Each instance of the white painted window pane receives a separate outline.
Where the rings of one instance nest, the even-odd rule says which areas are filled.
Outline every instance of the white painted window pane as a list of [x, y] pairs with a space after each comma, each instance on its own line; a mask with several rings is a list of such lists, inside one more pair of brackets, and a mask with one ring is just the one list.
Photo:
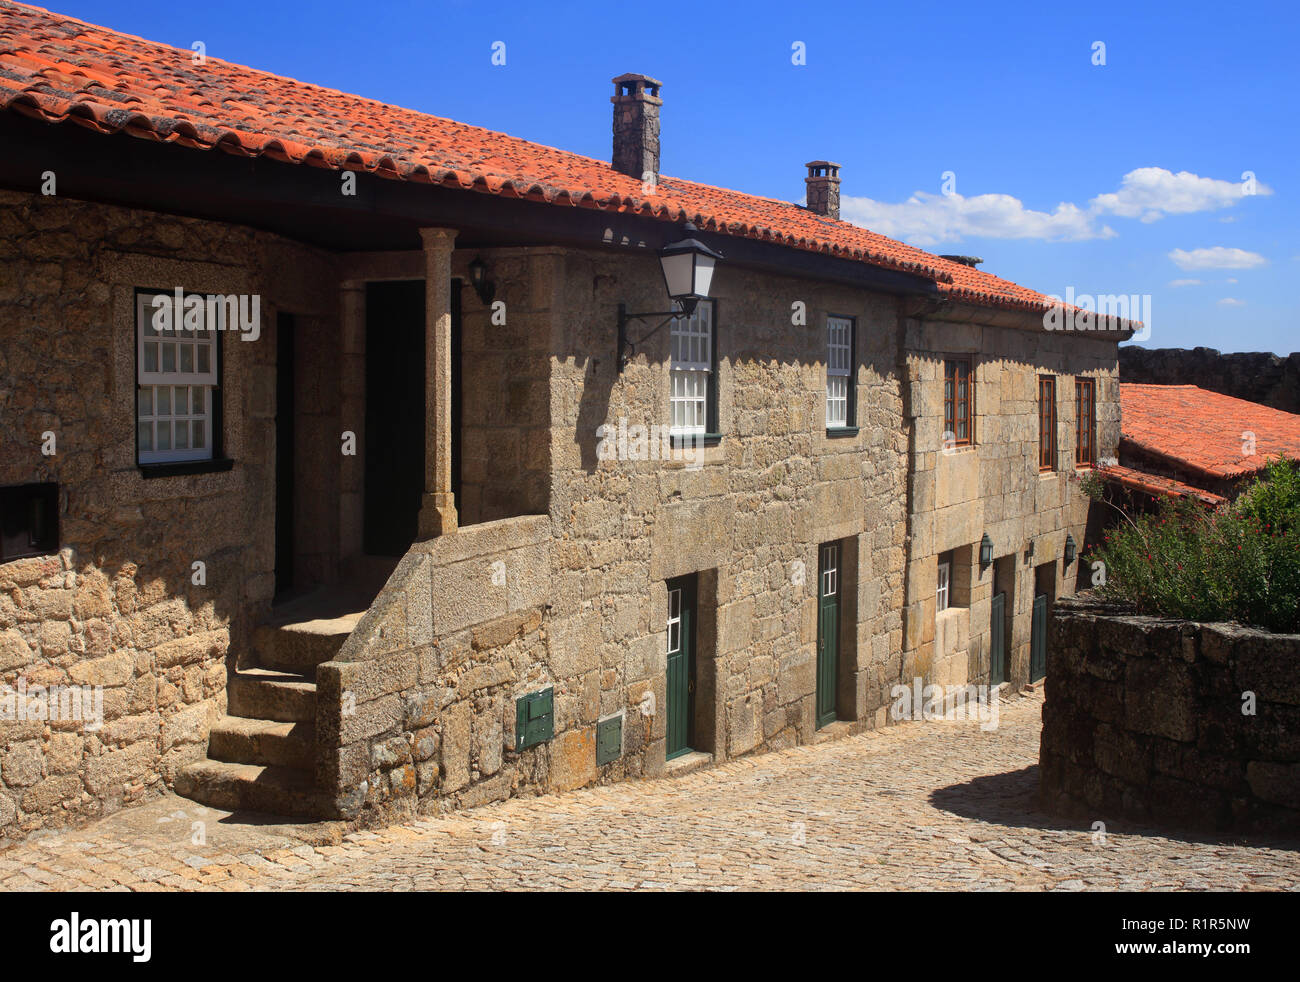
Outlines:
[[139, 463], [161, 463], [211, 458], [213, 452], [210, 443], [212, 402], [209, 390], [215, 383], [215, 333], [186, 327], [179, 321], [173, 323], [171, 331], [157, 331], [153, 325], [153, 294], [139, 294], [137, 303], [138, 380], [137, 395], [137, 446]]

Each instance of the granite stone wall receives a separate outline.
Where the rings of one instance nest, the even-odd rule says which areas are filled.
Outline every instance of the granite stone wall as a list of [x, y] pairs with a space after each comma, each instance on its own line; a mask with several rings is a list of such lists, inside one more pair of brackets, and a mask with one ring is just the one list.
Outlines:
[[[273, 587], [275, 310], [294, 309], [324, 331], [331, 325], [333, 294], [318, 289], [329, 268], [316, 254], [273, 237], [241, 228], [31, 194], [0, 193], [0, 486], [57, 481], [60, 549], [57, 555], [0, 563], [0, 693], [70, 685], [102, 687], [103, 727], [91, 729], [80, 719], [41, 719], [38, 699], [0, 719], [0, 839], [99, 816], [163, 788], [184, 764], [204, 756], [209, 726], [225, 710], [226, 652], [243, 644], [249, 624], [269, 603]], [[235, 462], [230, 471], [146, 479], [135, 464], [135, 290], [179, 287], [204, 293], [262, 294], [262, 336], [251, 343], [229, 334], [222, 339], [224, 451]], [[193, 562], [206, 563], [206, 583], [194, 583]], [[52, 433], [54, 453], [43, 452]]]
[[1047, 683], [1040, 756], [1040, 789], [1044, 806], [1058, 813], [1101, 821], [1116, 818], [1224, 832], [1298, 832], [1300, 824], [1300, 635], [1276, 635], [1231, 624], [1208, 624], [1126, 615], [1082, 595], [1058, 604], [1050, 628]]
[[[1116, 455], [1120, 422], [1114, 341], [974, 322], [906, 321], [907, 417], [910, 423], [909, 536], [904, 676], [948, 686], [989, 682], [992, 597], [999, 591], [1008, 594], [1007, 680], [1018, 688], [1028, 682], [1032, 607], [1036, 592], [1054, 598], [1072, 593], [1079, 563], [1064, 564], [1066, 535], [1072, 535], [1081, 552], [1091, 503], [1078, 487], [1084, 470], [1075, 467], [1076, 377], [1095, 380], [1097, 458]], [[974, 379], [974, 438], [971, 446], [944, 445], [943, 364], [949, 357], [970, 357]], [[1039, 472], [1039, 377], [1040, 373], [1056, 376], [1056, 465], [1053, 471]], [[938, 555], [953, 550], [953, 608], [936, 618], [936, 576]], [[986, 532], [992, 542], [995, 562], [979, 566], [979, 545]], [[1004, 577], [994, 583], [1000, 559]]]

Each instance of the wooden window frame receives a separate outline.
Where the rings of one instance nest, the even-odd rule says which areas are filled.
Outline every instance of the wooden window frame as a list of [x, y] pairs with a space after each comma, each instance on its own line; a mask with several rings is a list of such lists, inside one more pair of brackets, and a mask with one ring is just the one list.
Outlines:
[[936, 614], [950, 609], [951, 605], [952, 575], [953, 559], [951, 551], [937, 556], [936, 577]]
[[[828, 433], [833, 435], [857, 432], [856, 411], [856, 318], [835, 314], [828, 314], [825, 321], [827, 350], [826, 355], [826, 396], [824, 404], [825, 427]], [[843, 421], [831, 419], [831, 378], [843, 378], [845, 387], [844, 400], [845, 413]], [[833, 341], [832, 329], [845, 329], [847, 336], [847, 345]]]
[[[703, 331], [686, 329], [698, 323], [698, 313], [684, 319], [676, 318], [671, 322], [669, 360], [669, 416], [671, 441], [676, 445], [702, 439], [706, 445], [716, 444], [720, 439], [718, 415], [718, 305], [715, 299], [701, 300], [695, 310], [708, 309], [710, 314], [707, 344], [708, 360], [681, 361], [675, 356], [680, 338], [703, 336]], [[704, 387], [703, 400], [704, 423], [700, 425], [680, 426], [676, 423], [674, 407], [682, 397], [674, 394], [677, 376], [686, 373], [701, 376]]]
[[1049, 374], [1039, 374], [1038, 379], [1038, 410], [1040, 429], [1038, 467], [1040, 473], [1057, 471], [1057, 437], [1056, 376]]
[[[944, 392], [943, 402], [945, 446], [947, 442], [946, 434], [953, 433], [953, 446], [974, 446], [975, 387], [974, 358], [969, 355], [956, 355], [944, 358], [943, 382]], [[966, 385], [965, 411], [960, 418], [958, 414], [961, 403], [958, 393], [963, 366]], [[965, 437], [959, 434], [958, 423], [964, 423]]]
[[[1090, 468], [1096, 466], [1096, 380], [1091, 378], [1076, 378], [1075, 433], [1075, 465], [1079, 468]], [[1084, 411], [1086, 407], [1086, 421], [1084, 426]]]

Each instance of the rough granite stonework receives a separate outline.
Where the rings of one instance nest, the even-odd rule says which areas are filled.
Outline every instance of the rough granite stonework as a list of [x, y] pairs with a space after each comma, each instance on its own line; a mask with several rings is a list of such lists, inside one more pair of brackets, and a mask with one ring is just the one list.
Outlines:
[[[1114, 457], [1119, 439], [1119, 395], [1114, 341], [1073, 334], [1049, 333], [1012, 326], [907, 319], [904, 326], [909, 399], [910, 447], [908, 566], [902, 677], [947, 685], [984, 684], [990, 680], [990, 618], [995, 576], [1001, 569], [1008, 613], [1006, 680], [1016, 688], [1028, 682], [1032, 608], [1035, 592], [1054, 598], [1072, 593], [1078, 559], [1066, 569], [1063, 556], [1067, 535], [1072, 535], [1081, 552], [1091, 504], [1079, 487], [1081, 472], [1074, 465], [1075, 421], [1074, 378], [1085, 377], [1097, 380], [1097, 458]], [[972, 446], [944, 446], [943, 360], [953, 357], [970, 357], [975, 384], [974, 437]], [[1039, 473], [1038, 375], [1055, 374], [1057, 394], [1057, 451], [1055, 471]], [[937, 557], [954, 550], [952, 608], [936, 616]], [[981, 569], [978, 544], [986, 532], [993, 543], [994, 562]]]
[[[0, 720], [0, 838], [97, 817], [159, 790], [185, 763], [204, 757], [209, 726], [226, 709], [227, 651], [244, 643], [250, 623], [268, 606], [272, 590], [275, 306], [289, 306], [327, 329], [336, 295], [313, 289], [313, 278], [329, 267], [316, 253], [275, 237], [227, 225], [22, 193], [0, 192], [0, 486], [46, 481], [59, 482], [60, 553], [0, 564], [0, 686], [103, 685], [104, 727], [90, 731], [80, 721]], [[254, 343], [223, 337], [224, 450], [236, 463], [229, 472], [144, 479], [135, 464], [134, 289], [179, 286], [199, 292], [262, 294], [262, 338]], [[193, 585], [191, 563], [207, 563], [206, 586]], [[40, 452], [45, 431], [57, 439], [54, 455]]]
[[1209, 624], [1126, 615], [1085, 595], [1058, 603], [1052, 622], [1040, 757], [1040, 789], [1044, 806], [1061, 813], [1104, 821], [1114, 817], [1216, 831], [1296, 833], [1300, 828], [1300, 685], [1295, 668], [1300, 661], [1300, 635], [1277, 635], [1232, 624]]
[[[635, 355], [621, 373], [616, 364], [616, 309], [662, 310], [662, 275], [653, 254], [551, 247], [456, 249], [449, 274], [461, 283], [460, 528], [413, 545], [395, 567], [361, 556], [365, 454], [339, 455], [339, 432], [365, 433], [365, 282], [425, 276], [421, 251], [327, 254], [246, 229], [24, 195], [0, 197], [7, 266], [0, 329], [26, 339], [58, 326], [50, 347], [5, 344], [0, 367], [5, 448], [0, 483], [61, 482], [62, 554], [0, 568], [0, 678], [103, 675], [113, 741], [1, 724], [0, 825], [18, 832], [105, 810], [181, 774], [185, 793], [372, 824], [514, 796], [665, 772], [667, 579], [698, 574], [695, 766], [816, 740], [817, 567], [821, 545], [840, 544], [842, 593], [833, 734], [885, 726], [893, 685], [985, 679], [992, 571], [975, 567], [980, 535], [988, 530], [1014, 584], [1010, 681], [1026, 681], [1031, 595], [1049, 578], [1052, 596], [1070, 592], [1058, 559], [1067, 530], [1081, 543], [1087, 505], [1072, 486], [1073, 374], [1098, 377], [1099, 453], [1112, 452], [1119, 435], [1114, 342], [1035, 331], [1032, 315], [920, 312], [914, 301], [870, 290], [725, 266], [715, 279], [719, 440], [693, 459], [609, 459], [599, 451], [602, 426], [664, 426], [669, 416], [669, 329], [634, 322]], [[178, 284], [205, 292], [261, 292], [263, 340], [226, 339], [222, 391], [229, 472], [144, 480], [133, 462], [133, 289]], [[297, 318], [295, 573], [308, 586], [382, 572], [377, 598], [310, 661], [297, 681], [258, 681], [251, 633], [268, 619], [274, 584], [276, 311]], [[855, 425], [830, 434], [825, 426], [827, 315], [855, 319]], [[976, 447], [943, 453], [941, 360], [960, 351], [976, 355]], [[1037, 474], [1037, 372], [1059, 372], [1060, 473]], [[519, 696], [554, 687], [554, 739], [516, 752], [514, 730]], [[954, 610], [935, 615], [935, 556], [954, 548], [970, 566]], [[621, 717], [622, 746], [610, 762], [596, 764], [596, 724]], [[490, 306], [462, 284], [472, 258], [484, 260], [496, 293]], [[43, 429], [59, 432], [60, 455], [48, 460], [32, 449]], [[208, 587], [189, 584], [189, 562], [208, 560]], [[217, 727], [227, 755], [206, 759], [208, 730]]]
[[1224, 353], [1205, 347], [1190, 349], [1165, 348], [1149, 349], [1134, 345], [1124, 345], [1119, 348], [1120, 375], [1124, 382], [1191, 385], [1237, 398], [1263, 404], [1285, 412], [1300, 413], [1300, 351], [1283, 356], [1267, 352], [1240, 352]]

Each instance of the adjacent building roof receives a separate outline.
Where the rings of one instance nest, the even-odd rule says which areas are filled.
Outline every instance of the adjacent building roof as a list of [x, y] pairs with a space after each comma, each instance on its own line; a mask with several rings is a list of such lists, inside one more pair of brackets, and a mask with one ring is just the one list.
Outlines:
[[1121, 383], [1122, 439], [1146, 454], [1153, 454], [1215, 479], [1235, 479], [1263, 470], [1269, 459], [1282, 455], [1300, 460], [1300, 416], [1189, 385], [1165, 385]]
[[663, 176], [655, 194], [644, 195], [641, 183], [612, 169], [610, 163], [208, 57], [198, 66], [192, 53], [26, 5], [0, 0], [0, 107], [55, 123], [70, 122], [104, 134], [116, 133], [242, 156], [261, 156], [306, 166], [369, 172], [383, 177], [568, 206], [644, 215], [668, 222], [690, 220], [702, 229], [855, 260], [929, 278], [951, 299], [992, 306], [1037, 311], [1052, 303], [1043, 295], [982, 271], [936, 256], [846, 222], [821, 216], [795, 204]]
[[1220, 495], [1165, 476], [1157, 475], [1120, 465], [1110, 465], [1099, 469], [1100, 475], [1109, 480], [1152, 496], [1179, 497], [1192, 497], [1208, 505], [1215, 506], [1226, 504], [1228, 499]]

